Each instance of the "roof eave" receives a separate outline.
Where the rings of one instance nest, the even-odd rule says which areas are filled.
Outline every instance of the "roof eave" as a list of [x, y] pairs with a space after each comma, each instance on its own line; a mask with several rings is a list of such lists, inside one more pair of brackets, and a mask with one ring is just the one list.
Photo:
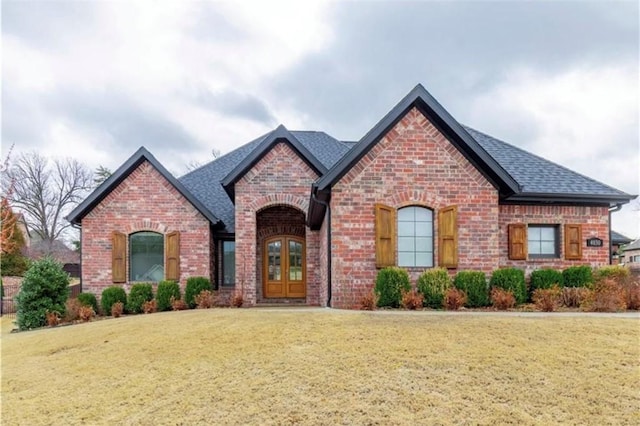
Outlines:
[[518, 184], [464, 129], [429, 93], [422, 85], [419, 84], [388, 113], [337, 163], [318, 181], [318, 188], [322, 191], [328, 190], [336, 183], [381, 139], [406, 115], [411, 108], [417, 107], [456, 147], [500, 192], [504, 196], [518, 193], [520, 189]]
[[528, 203], [564, 204], [597, 205], [608, 205], [612, 207], [626, 204], [637, 197], [637, 195], [623, 194], [566, 194], [535, 192], [523, 192], [499, 199], [501, 204]]
[[186, 199], [208, 220], [215, 226], [222, 225], [222, 222], [214, 215], [196, 198], [188, 191], [186, 187], [171, 174], [145, 147], [140, 147], [137, 151], [70, 213], [65, 217], [72, 225], [81, 226], [82, 219], [105, 198], [113, 190], [123, 181], [129, 176], [129, 174], [145, 161], [148, 161], [165, 179], [171, 183], [182, 196]]
[[235, 196], [234, 185], [238, 181], [266, 155], [266, 153], [278, 143], [285, 143], [297, 153], [312, 169], [316, 173], [320, 176], [324, 175], [327, 171], [325, 166], [289, 131], [283, 125], [279, 125], [276, 129], [266, 136], [264, 140], [230, 172], [225, 177], [221, 182], [221, 184], [233, 202], [235, 202]]

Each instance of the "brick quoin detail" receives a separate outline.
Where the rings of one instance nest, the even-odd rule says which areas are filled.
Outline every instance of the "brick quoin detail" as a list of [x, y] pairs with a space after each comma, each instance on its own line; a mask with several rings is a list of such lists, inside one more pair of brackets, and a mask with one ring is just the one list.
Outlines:
[[[144, 162], [137, 168], [90, 212], [82, 219], [82, 279], [83, 291], [95, 293], [99, 298], [103, 289], [113, 284], [111, 271], [112, 253], [111, 235], [113, 231], [129, 234], [141, 231], [152, 231], [165, 235], [170, 232], [180, 231], [180, 283], [183, 289], [189, 276], [200, 276], [211, 277], [210, 222], [203, 216], [148, 162]], [[128, 290], [130, 282], [122, 286]], [[127, 268], [129, 267], [127, 246]]]
[[[545, 268], [563, 269], [574, 265], [589, 265], [593, 267], [609, 264], [610, 247], [609, 238], [609, 213], [607, 207], [509, 205], [500, 205], [499, 221], [500, 231], [500, 267], [517, 267], [525, 270], [527, 274], [536, 269]], [[510, 260], [508, 256], [508, 225], [514, 223], [522, 223], [531, 225], [542, 224], [559, 225], [559, 242], [560, 254], [559, 258], [546, 259]], [[582, 224], [582, 260], [564, 260], [564, 224]], [[586, 247], [586, 239], [596, 237], [603, 240], [603, 247]]]
[[[236, 292], [242, 292], [245, 303], [249, 306], [254, 305], [260, 300], [262, 289], [261, 250], [260, 245], [263, 240], [258, 235], [258, 223], [257, 218], [261, 211], [268, 214], [268, 208], [292, 208], [303, 213], [302, 226], [306, 219], [305, 215], [308, 210], [309, 190], [311, 183], [319, 177], [286, 143], [278, 143], [251, 169], [235, 184], [236, 278]], [[317, 305], [321, 303], [319, 296], [320, 279], [318, 263], [319, 259], [319, 232], [312, 231], [305, 225], [306, 265], [307, 290], [306, 305]], [[279, 226], [286, 226], [282, 222]]]
[[[427, 119], [414, 107], [332, 188], [332, 305], [339, 308], [357, 307], [362, 297], [372, 289], [378, 271], [375, 266], [374, 204], [381, 203], [397, 208], [412, 205], [420, 205], [434, 210], [434, 264], [438, 265], [438, 240], [437, 218], [438, 210], [451, 205], [458, 205], [458, 236], [459, 258], [458, 270], [475, 269], [490, 272], [498, 267], [498, 192]], [[408, 268], [414, 282], [424, 268]]]

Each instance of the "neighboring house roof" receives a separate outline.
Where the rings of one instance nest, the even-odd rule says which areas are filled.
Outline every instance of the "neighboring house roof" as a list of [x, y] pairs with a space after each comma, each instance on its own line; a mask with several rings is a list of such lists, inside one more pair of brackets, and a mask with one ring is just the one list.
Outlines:
[[[255, 151], [259, 149], [260, 144], [270, 136], [272, 132], [262, 136], [194, 170], [179, 178], [183, 185], [187, 188], [221, 219], [225, 226], [225, 230], [230, 233], [235, 232], [235, 216], [233, 203], [222, 185], [222, 181], [247, 158]], [[290, 131], [289, 133], [309, 152], [313, 154], [315, 158], [321, 162], [325, 169], [331, 168], [349, 149], [348, 145], [323, 132], [309, 131]]]
[[640, 248], [640, 238], [628, 244], [623, 247], [625, 253], [626, 252], [632, 250], [639, 250]]
[[66, 217], [72, 224], [80, 225], [83, 217], [99, 204], [102, 200], [137, 168], [146, 160], [183, 196], [202, 214], [214, 225], [219, 224], [219, 219], [214, 215], [213, 210], [209, 209], [169, 172], [162, 165], [152, 154], [143, 147], [141, 147], [120, 167]]
[[632, 239], [625, 236], [615, 231], [611, 230], [611, 243], [614, 244], [620, 245], [625, 244], [632, 242]]
[[40, 240], [34, 243], [27, 249], [27, 256], [32, 259], [39, 259], [47, 256], [51, 256], [56, 260], [64, 264], [69, 264], [67, 263], [75, 264], [80, 263], [80, 253], [71, 249], [65, 245], [62, 241], [56, 240], [52, 242]]

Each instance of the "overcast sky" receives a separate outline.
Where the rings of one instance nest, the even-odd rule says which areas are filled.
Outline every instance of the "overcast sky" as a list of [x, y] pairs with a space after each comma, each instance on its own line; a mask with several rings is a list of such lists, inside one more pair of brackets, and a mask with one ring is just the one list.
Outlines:
[[[140, 146], [146, 146], [173, 174], [182, 175], [190, 161], [208, 162], [212, 148], [227, 152], [282, 124], [291, 130], [322, 130], [341, 140], [358, 140], [416, 84], [421, 83], [458, 121], [627, 192], [639, 194], [639, 9], [636, 1], [502, 2], [497, 1], [385, 2], [247, 2], [11, 1], [2, 0], [2, 154], [15, 142], [16, 151], [37, 150], [49, 156], [73, 156], [94, 169], [100, 164], [114, 170]], [[640, 213], [629, 206], [613, 215], [613, 229], [632, 237], [640, 237]]]

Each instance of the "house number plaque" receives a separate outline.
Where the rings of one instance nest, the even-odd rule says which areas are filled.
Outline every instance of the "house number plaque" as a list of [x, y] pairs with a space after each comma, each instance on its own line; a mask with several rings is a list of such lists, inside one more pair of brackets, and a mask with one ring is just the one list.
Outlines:
[[595, 237], [594, 237], [586, 240], [588, 248], [589, 247], [602, 247], [603, 245], [603, 240]]

